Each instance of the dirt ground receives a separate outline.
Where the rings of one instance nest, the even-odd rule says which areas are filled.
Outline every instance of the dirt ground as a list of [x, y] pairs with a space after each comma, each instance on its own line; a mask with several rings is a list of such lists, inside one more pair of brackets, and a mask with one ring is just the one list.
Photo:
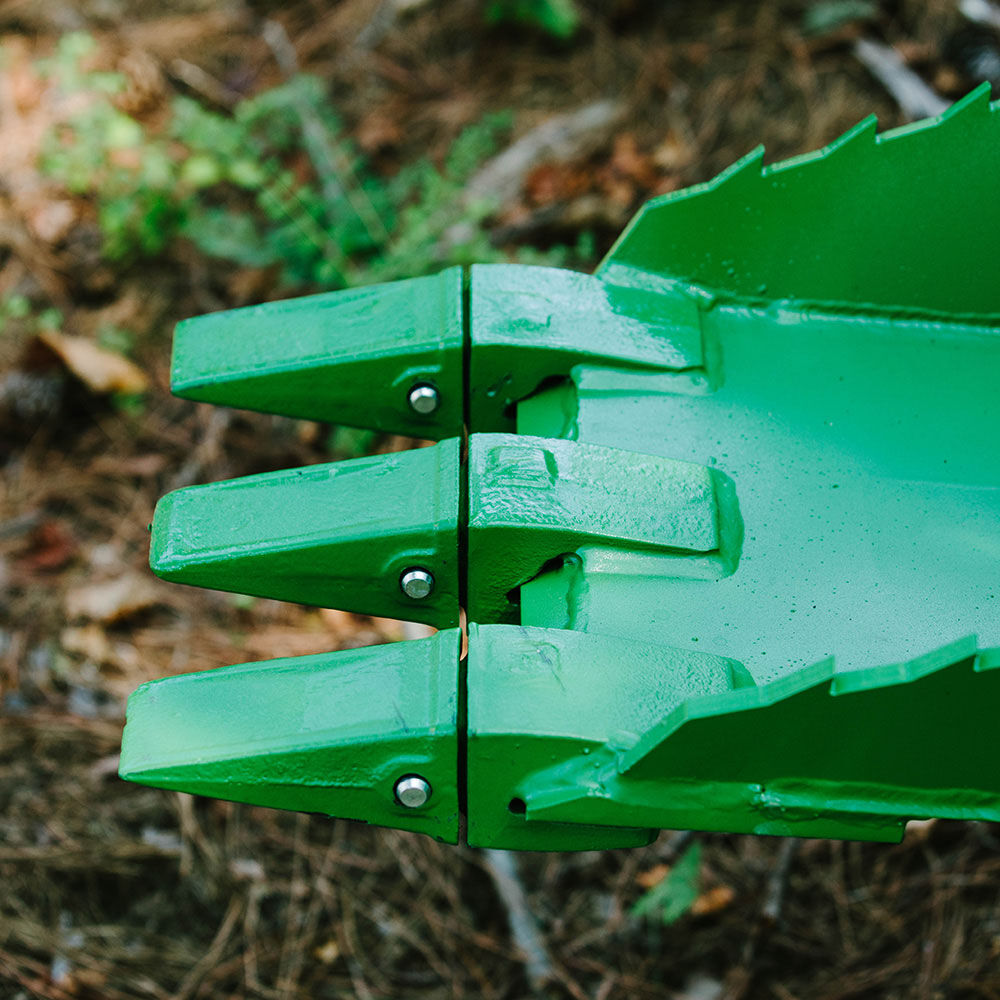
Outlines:
[[[0, 0], [0, 300], [16, 295], [62, 312], [59, 332], [91, 340], [108, 324], [132, 331], [131, 357], [150, 384], [139, 405], [123, 405], [22, 322], [0, 333], [0, 999], [39, 998], [559, 998], [1000, 998], [1000, 831], [985, 823], [914, 824], [900, 846], [702, 835], [701, 895], [693, 910], [672, 925], [630, 915], [632, 904], [667, 872], [686, 839], [667, 831], [650, 847], [631, 851], [517, 856], [517, 872], [552, 968], [540, 978], [527, 966], [485, 856], [402, 833], [177, 795], [122, 783], [115, 772], [126, 696], [143, 680], [231, 663], [401, 639], [398, 623], [189, 589], [159, 582], [147, 571], [148, 526], [157, 497], [177, 486], [340, 457], [326, 427], [180, 402], [167, 391], [171, 328], [185, 316], [280, 295], [273, 271], [221, 264], [182, 244], [151, 259], [115, 265], [102, 257], [93, 204], [53, 187], [37, 166], [44, 134], [51, 125], [34, 68], [68, 30], [89, 30], [107, 64], [124, 69], [148, 115], [173, 94], [212, 87], [257, 94], [282, 80], [264, 26], [282, 24], [301, 67], [321, 77], [350, 134], [386, 176], [421, 153], [439, 161], [462, 129], [492, 110], [513, 112], [512, 142], [551, 117], [608, 97], [622, 103], [619, 119], [560, 159], [555, 153], [530, 163], [488, 224], [494, 245], [509, 252], [591, 239], [583, 265], [593, 265], [631, 213], [650, 195], [705, 180], [762, 141], [771, 160], [818, 147], [873, 111], [885, 129], [907, 120], [896, 101], [853, 54], [859, 36], [889, 43], [945, 99], [959, 97], [982, 75], [998, 38], [943, 0], [820, 5], [834, 23], [809, 34], [806, 3], [580, 1], [580, 27], [566, 42], [526, 26], [487, 25], [480, 2], [293, 1], [250, 3]], [[375, 449], [405, 448], [403, 440], [376, 440]]]

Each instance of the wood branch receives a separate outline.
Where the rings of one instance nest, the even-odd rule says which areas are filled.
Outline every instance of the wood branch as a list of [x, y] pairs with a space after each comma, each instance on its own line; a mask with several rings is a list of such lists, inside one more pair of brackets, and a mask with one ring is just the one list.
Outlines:
[[524, 957], [526, 971], [531, 988], [537, 992], [546, 984], [556, 978], [556, 973], [536, 920], [527, 901], [526, 895], [517, 870], [513, 853], [501, 850], [485, 849], [483, 855], [486, 869], [492, 878], [506, 910], [511, 935], [517, 947]]
[[883, 85], [910, 120], [936, 116], [948, 108], [950, 103], [934, 91], [927, 83], [905, 64], [900, 56], [892, 47], [866, 39], [859, 39], [854, 46], [854, 54]]

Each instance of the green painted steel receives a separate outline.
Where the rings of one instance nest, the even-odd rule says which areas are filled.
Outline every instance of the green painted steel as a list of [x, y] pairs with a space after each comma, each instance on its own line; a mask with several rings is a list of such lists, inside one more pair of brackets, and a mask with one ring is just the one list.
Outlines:
[[[422, 449], [263, 474], [178, 490], [161, 499], [153, 517], [150, 564], [159, 577], [177, 582], [346, 610], [356, 613], [421, 621], [441, 628], [459, 624], [458, 537], [459, 503], [459, 441], [455, 439]], [[420, 601], [406, 597], [400, 586], [401, 575], [415, 566], [429, 571], [434, 577], [434, 592]]]
[[877, 135], [875, 117], [870, 117], [823, 149], [762, 168], [763, 148], [757, 149], [709, 183], [654, 199], [641, 210], [597, 271], [605, 280], [648, 288], [651, 276], [699, 286], [724, 298], [759, 301], [790, 300], [805, 308], [812, 304], [900, 314], [903, 310], [941, 316], [948, 322], [964, 316], [994, 322], [1000, 317], [994, 261], [1000, 224], [1000, 200], [996, 196], [996, 167], [1000, 154], [1000, 106], [989, 104], [990, 85], [986, 82], [940, 116]]
[[700, 465], [576, 442], [520, 435], [471, 435], [468, 460], [468, 608], [470, 621], [503, 623], [519, 621], [519, 588], [564, 554], [590, 545], [622, 553], [662, 553], [671, 561], [693, 554], [704, 563], [732, 564], [738, 556], [740, 530], [736, 529], [723, 556], [716, 509], [721, 496], [725, 507], [733, 491], [725, 475]]
[[[412, 435], [436, 440], [461, 435], [463, 421], [462, 359], [463, 341], [463, 273], [457, 266], [433, 276], [258, 305], [208, 315], [181, 322], [175, 333], [171, 382], [174, 393], [189, 399]], [[430, 384], [440, 392], [440, 404], [433, 414], [416, 413], [407, 400], [412, 387]]]
[[[444, 842], [457, 843], [459, 827], [457, 755], [459, 629], [450, 629], [428, 639], [348, 651], [252, 663], [173, 677], [143, 685], [130, 697], [119, 772], [123, 778], [149, 785], [271, 807], [322, 813], [426, 833]], [[417, 772], [432, 786], [429, 800], [421, 809], [408, 809], [396, 800], [393, 789], [399, 779]]]
[[470, 270], [470, 336], [469, 429], [473, 432], [515, 430], [516, 405], [553, 381], [570, 377], [577, 365], [595, 365], [649, 372], [682, 371], [703, 365], [703, 349], [699, 311], [694, 299], [681, 293], [664, 293], [662, 289], [611, 285], [596, 277], [553, 268], [512, 265], [474, 265]]
[[900, 841], [906, 819], [925, 816], [1000, 821], [1000, 770], [996, 766], [995, 718], [1000, 699], [1000, 650], [979, 654], [974, 636], [910, 662], [837, 674], [829, 660], [760, 687], [744, 686], [719, 693], [704, 692], [667, 712], [634, 739], [607, 741], [594, 752], [537, 772], [519, 786], [527, 820], [618, 825], [623, 816], [656, 828], [686, 826], [695, 815], [700, 829], [788, 836]]
[[[627, 378], [596, 371], [581, 374], [573, 421], [579, 441], [653, 451], [665, 457], [724, 470], [731, 477], [745, 530], [739, 569], [707, 586], [693, 584], [676, 563], [604, 550], [580, 553], [586, 586], [570, 571], [543, 586], [555, 592], [549, 613], [523, 588], [522, 607], [533, 607], [531, 622], [548, 623], [574, 594], [570, 626], [736, 657], [764, 681], [834, 655], [841, 670], [868, 667], [916, 657], [973, 632], [985, 647], [1000, 645], [1000, 335], [995, 328], [903, 320], [892, 322], [724, 306], [709, 311], [706, 325], [725, 359], [725, 379], [713, 393], [689, 392], [672, 380], [659, 393], [627, 394]], [[670, 435], [650, 435], [649, 426], [669, 426]], [[567, 401], [552, 399], [551, 408], [562, 414]]]
[[[905, 820], [919, 815], [1000, 820], [1000, 772], [997, 768], [993, 721], [1000, 701], [1000, 650], [980, 654], [972, 637], [907, 663], [837, 674], [829, 660], [758, 687], [742, 663], [705, 653], [568, 630], [474, 625], [470, 630], [469, 683], [469, 843], [479, 846], [531, 848], [543, 837], [547, 847], [569, 849], [631, 845], [640, 831], [620, 829], [624, 820], [653, 829], [687, 827], [695, 816], [700, 829], [761, 834], [899, 841]], [[926, 738], [943, 727], [950, 737], [943, 741]]]
[[645, 823], [628, 830], [628, 812], [621, 811], [615, 830], [577, 818], [562, 822], [537, 821], [523, 812], [533, 772], [571, 761], [586, 764], [606, 746], [628, 746], [691, 697], [710, 692], [725, 692], [747, 681], [740, 665], [719, 657], [576, 631], [522, 626], [470, 625], [468, 668], [468, 841], [475, 846], [526, 849], [587, 849], [634, 846], [648, 842], [657, 832]]
[[[450, 626], [468, 611], [468, 659], [460, 662], [456, 630], [426, 641], [234, 668], [147, 684], [130, 701], [122, 774], [146, 783], [399, 826], [455, 841], [461, 802], [470, 845], [522, 849], [593, 849], [644, 844], [662, 827], [898, 841], [907, 819], [934, 816], [1000, 821], [1000, 762], [992, 722], [1000, 706], [1000, 298], [994, 262], [1000, 255], [1000, 110], [981, 88], [939, 118], [877, 136], [870, 120], [819, 152], [762, 168], [758, 151], [709, 183], [650, 202], [593, 276], [504, 264], [225, 314], [181, 325], [175, 351], [174, 384], [192, 397], [445, 439], [432, 448], [182, 490], [162, 500], [154, 525], [152, 565], [169, 579]], [[403, 574], [417, 567], [434, 575], [430, 597], [406, 596]], [[420, 413], [408, 393], [432, 385], [430, 412]], [[406, 807], [394, 791], [409, 776], [417, 807]]]

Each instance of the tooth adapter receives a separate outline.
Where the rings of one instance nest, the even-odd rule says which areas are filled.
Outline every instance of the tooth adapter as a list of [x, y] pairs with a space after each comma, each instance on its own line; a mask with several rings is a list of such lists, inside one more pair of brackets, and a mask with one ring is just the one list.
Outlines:
[[[152, 569], [172, 581], [427, 623], [441, 630], [426, 640], [236, 666], [150, 682], [130, 697], [120, 774], [150, 785], [423, 832], [445, 842], [518, 849], [587, 849], [645, 844], [660, 827], [886, 841], [900, 839], [906, 819], [931, 816], [1000, 820], [1000, 288], [1000, 114], [984, 86], [937, 118], [877, 136], [871, 119], [821, 151], [764, 167], [758, 150], [710, 182], [648, 203], [592, 276], [547, 268], [491, 265], [211, 315], [181, 323], [174, 338], [173, 389], [188, 398], [411, 435], [437, 443], [407, 452], [288, 470], [179, 490], [159, 502], [152, 530]], [[459, 609], [467, 611], [468, 656], [463, 659]]]

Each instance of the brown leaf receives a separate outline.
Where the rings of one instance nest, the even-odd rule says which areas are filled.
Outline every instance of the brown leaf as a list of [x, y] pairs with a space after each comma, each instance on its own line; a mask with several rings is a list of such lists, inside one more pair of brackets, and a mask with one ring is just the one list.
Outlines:
[[67, 527], [58, 521], [50, 520], [42, 523], [32, 532], [29, 547], [20, 557], [18, 561], [21, 567], [30, 571], [45, 571], [61, 569], [73, 559], [77, 552], [77, 542]]
[[728, 886], [720, 885], [706, 891], [699, 896], [691, 906], [690, 912], [695, 915], [708, 915], [719, 911], [729, 906], [735, 897], [735, 891]]
[[43, 198], [24, 206], [27, 223], [32, 232], [42, 241], [51, 245], [58, 245], [64, 240], [78, 219], [77, 206], [72, 202], [64, 199], [50, 198]]
[[393, 117], [380, 110], [374, 110], [363, 117], [359, 123], [356, 136], [358, 144], [363, 151], [369, 155], [388, 148], [393, 148], [401, 142], [403, 135], [399, 122]]
[[243, 651], [248, 659], [259, 660], [291, 656], [312, 655], [331, 651], [331, 637], [328, 631], [305, 631], [300, 627], [274, 625], [255, 629], [247, 638]]
[[586, 192], [590, 185], [590, 176], [588, 172], [568, 165], [553, 163], [544, 163], [532, 169], [525, 179], [523, 192], [531, 204], [543, 206], [558, 202], [568, 201]]
[[96, 475], [144, 478], [155, 476], [162, 472], [168, 461], [166, 455], [154, 453], [148, 453], [139, 455], [127, 456], [109, 455], [99, 456], [92, 462], [89, 471]]
[[[66, 627], [60, 634], [60, 645], [65, 652], [77, 655], [99, 666], [112, 668], [131, 678], [141, 665], [141, 660], [138, 650], [131, 642], [120, 640], [113, 640], [101, 625], [93, 623], [78, 627]], [[130, 687], [135, 686], [130, 678], [121, 694], [128, 694]], [[104, 686], [114, 692], [116, 685], [106, 681]]]
[[696, 152], [692, 146], [676, 133], [671, 130], [653, 151], [651, 158], [653, 163], [660, 168], [667, 171], [677, 171], [688, 167], [695, 161]]
[[71, 373], [95, 393], [118, 393], [135, 394], [145, 392], [149, 385], [147, 376], [135, 365], [120, 355], [105, 349], [85, 338], [64, 335], [56, 331], [47, 330], [38, 334], [37, 339], [52, 351]]
[[636, 882], [642, 889], [649, 889], [658, 884], [663, 880], [669, 872], [670, 866], [663, 863], [659, 863], [646, 871], [639, 874], [636, 878]]
[[611, 164], [616, 173], [634, 181], [642, 188], [651, 189], [658, 179], [658, 173], [650, 155], [640, 152], [635, 136], [629, 132], [618, 135], [615, 139]]
[[318, 947], [314, 951], [315, 956], [323, 965], [332, 965], [340, 955], [341, 951], [337, 940], [332, 938], [324, 944]]
[[66, 610], [69, 618], [82, 618], [107, 624], [123, 619], [155, 604], [161, 599], [160, 590], [147, 573], [126, 573], [120, 577], [100, 583], [90, 583], [72, 590], [66, 596]]

